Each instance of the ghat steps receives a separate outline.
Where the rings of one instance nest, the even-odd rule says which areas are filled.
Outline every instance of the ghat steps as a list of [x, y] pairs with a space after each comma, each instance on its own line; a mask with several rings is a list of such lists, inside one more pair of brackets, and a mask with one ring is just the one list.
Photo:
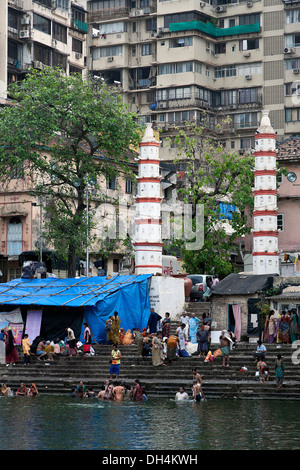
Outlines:
[[[300, 367], [292, 361], [292, 355], [296, 350], [290, 345], [267, 345], [267, 352], [266, 361], [270, 368], [270, 380], [263, 384], [255, 379], [256, 365], [252, 357], [252, 352], [256, 346], [246, 343], [239, 343], [237, 347], [230, 355], [230, 368], [222, 368], [222, 357], [215, 358], [214, 363], [204, 363], [203, 359], [195, 355], [185, 358], [179, 358], [170, 365], [158, 367], [153, 367], [151, 358], [142, 358], [138, 354], [136, 345], [120, 346], [122, 357], [120, 369], [120, 380], [134, 386], [135, 379], [139, 379], [145, 387], [149, 397], [174, 397], [180, 386], [184, 386], [191, 396], [190, 390], [192, 385], [192, 368], [196, 368], [203, 378], [203, 390], [206, 397], [210, 399], [214, 398], [281, 399], [300, 399]], [[34, 381], [42, 394], [68, 394], [73, 386], [78, 384], [81, 379], [85, 385], [92, 387], [97, 392], [109, 376], [111, 345], [95, 345], [96, 356], [87, 357], [64, 357], [56, 358], [50, 365], [33, 359], [29, 365], [24, 365], [22, 360], [14, 366], [0, 365], [0, 382], [4, 382], [15, 391], [19, 386], [20, 382], [24, 382], [28, 386]], [[281, 390], [276, 388], [274, 372], [274, 363], [278, 352], [284, 357], [285, 368], [284, 386]], [[243, 366], [247, 367], [247, 372], [240, 372]], [[217, 349], [217, 344], [212, 349]]]

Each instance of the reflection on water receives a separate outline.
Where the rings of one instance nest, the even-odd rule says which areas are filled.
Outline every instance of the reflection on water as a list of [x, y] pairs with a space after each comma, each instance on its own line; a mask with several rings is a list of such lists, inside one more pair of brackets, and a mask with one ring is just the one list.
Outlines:
[[145, 402], [105, 402], [94, 399], [80, 399], [68, 397], [40, 396], [34, 399], [27, 397], [0, 397], [0, 425], [2, 432], [0, 436], [0, 450], [7, 450], [66, 450], [70, 449], [85, 450], [238, 450], [300, 449], [300, 401], [260, 400], [210, 400], [200, 403], [188, 402], [184, 403], [166, 399], [150, 399]]

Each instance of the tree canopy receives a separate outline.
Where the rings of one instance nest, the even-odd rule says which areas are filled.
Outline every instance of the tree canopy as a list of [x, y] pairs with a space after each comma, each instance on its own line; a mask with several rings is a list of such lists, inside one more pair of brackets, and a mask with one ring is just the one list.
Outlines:
[[75, 276], [75, 257], [81, 255], [87, 242], [86, 195], [86, 186], [92, 179], [96, 184], [102, 176], [109, 178], [116, 175], [132, 177], [133, 160], [141, 135], [135, 115], [129, 112], [120, 95], [103, 84], [95, 86], [88, 80], [84, 80], [78, 75], [67, 76], [59, 69], [47, 67], [43, 71], [32, 70], [23, 81], [12, 85], [8, 93], [13, 100], [14, 105], [3, 107], [0, 111], [0, 170], [2, 191], [9, 182], [12, 169], [23, 167], [24, 176], [31, 179], [31, 194], [43, 197], [48, 214], [45, 235], [58, 254], [68, 258], [69, 276]]
[[176, 161], [184, 171], [178, 172], [179, 179], [178, 190], [179, 197], [185, 202], [192, 205], [194, 215], [197, 204], [203, 204], [204, 244], [200, 250], [191, 250], [186, 248], [186, 240], [173, 240], [172, 248], [179, 248], [185, 269], [190, 273], [217, 273], [222, 276], [230, 273], [233, 268], [231, 261], [231, 253], [238, 250], [238, 240], [251, 230], [248, 218], [253, 206], [253, 198], [252, 189], [254, 181], [253, 173], [254, 161], [254, 155], [241, 155], [234, 153], [226, 152], [216, 136], [210, 136], [204, 124], [200, 126], [187, 124], [185, 130], [179, 129], [174, 140], [178, 150]]

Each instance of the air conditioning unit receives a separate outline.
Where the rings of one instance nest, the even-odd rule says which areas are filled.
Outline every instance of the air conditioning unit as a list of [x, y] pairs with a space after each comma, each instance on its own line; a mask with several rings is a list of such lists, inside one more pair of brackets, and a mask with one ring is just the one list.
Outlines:
[[215, 11], [218, 12], [225, 12], [227, 11], [227, 7], [223, 5], [221, 6], [219, 6], [215, 7]]
[[206, 6], [206, 2], [202, 1], [201, 0], [200, 5], [201, 7], [205, 7]]
[[246, 52], [242, 55], [245, 57], [250, 57], [251, 55], [251, 53], [250, 52]]
[[77, 52], [75, 54], [76, 59], [78, 59], [82, 58], [82, 54]]
[[253, 6], [253, 2], [247, 2], [247, 7], [250, 8]]
[[295, 74], [299, 74], [300, 69], [298, 68], [294, 69], [293, 70], [294, 75]]
[[295, 49], [291, 48], [285, 48], [284, 50], [284, 54], [291, 54], [295, 53]]
[[23, 39], [26, 38], [30, 38], [30, 31], [28, 30], [21, 30], [19, 33], [19, 38]]
[[163, 103], [159, 103], [158, 107], [160, 108], [158, 109], [166, 109], [167, 107], [167, 103], [161, 102]]
[[108, 58], [107, 56], [107, 61], [110, 62], [114, 61], [113, 60], [113, 56], [109, 56]]
[[247, 80], [251, 80], [252, 79], [252, 75], [245, 75], [245, 79]]

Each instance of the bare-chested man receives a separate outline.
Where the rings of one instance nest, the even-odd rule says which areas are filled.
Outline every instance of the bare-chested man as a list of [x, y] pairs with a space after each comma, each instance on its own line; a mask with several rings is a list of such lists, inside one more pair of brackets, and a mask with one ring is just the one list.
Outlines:
[[193, 389], [192, 387], [194, 401], [199, 402], [203, 399], [204, 400], [205, 398], [203, 393], [202, 388], [199, 382], [195, 379], [193, 381]]
[[198, 373], [196, 369], [192, 369], [193, 377], [193, 379], [197, 381], [197, 383], [199, 383], [202, 388], [202, 378], [199, 372]]
[[113, 390], [113, 394], [114, 398], [113, 399], [117, 401], [123, 400], [124, 398], [125, 389], [124, 386], [122, 386], [120, 382], [117, 382]]

